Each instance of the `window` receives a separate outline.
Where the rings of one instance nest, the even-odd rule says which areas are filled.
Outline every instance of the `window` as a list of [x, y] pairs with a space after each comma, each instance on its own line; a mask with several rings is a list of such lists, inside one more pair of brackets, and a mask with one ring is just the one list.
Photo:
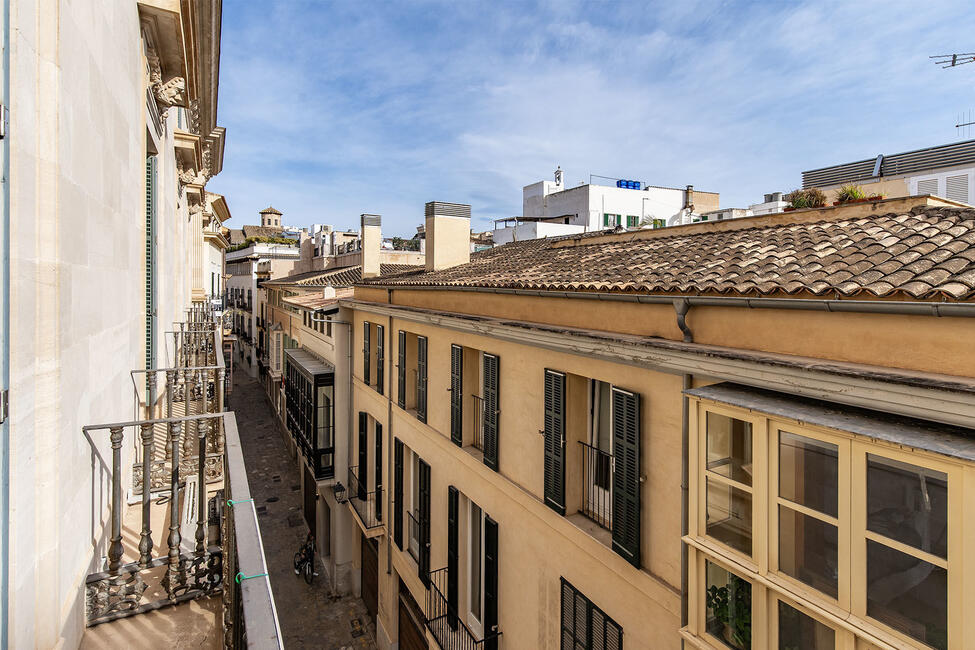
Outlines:
[[637, 227], [639, 224], [639, 218], [636, 216], [628, 215], [626, 218], [626, 227]]
[[621, 627], [563, 577], [561, 581], [561, 636], [560, 646], [561, 650], [623, 650], [623, 631]]
[[474, 502], [470, 500], [469, 525], [469, 550], [468, 557], [469, 577], [468, 581], [469, 589], [469, 606], [470, 616], [469, 621], [472, 628], [479, 630], [483, 619], [482, 607], [483, 595], [483, 584], [482, 580], [483, 570], [483, 528], [482, 524], [483, 516], [481, 509]]
[[783, 431], [779, 431], [778, 454], [778, 567], [780, 571], [825, 593], [834, 598], [838, 597], [838, 467], [839, 447], [835, 444]]
[[715, 563], [706, 560], [705, 571], [706, 631], [726, 646], [738, 650], [747, 650], [751, 648], [752, 627], [752, 591], [750, 583], [734, 573]]
[[868, 453], [866, 457], [867, 505], [867, 615], [935, 648], [947, 648], [948, 540], [948, 481], [945, 473]]
[[777, 607], [778, 625], [778, 643], [777, 647], [781, 650], [801, 649], [806, 650], [834, 650], [836, 632], [831, 628], [799, 610], [780, 600]]
[[705, 451], [706, 455], [705, 476], [707, 535], [747, 555], [752, 555], [752, 423], [709, 411], [707, 417]]
[[618, 214], [614, 214], [604, 213], [603, 218], [603, 226], [607, 228], [615, 228], [616, 226], [621, 225], [621, 216]]
[[[696, 616], [689, 625], [696, 634], [708, 634], [726, 647], [832, 648], [862, 646], [857, 627], [863, 626], [865, 636], [872, 633], [866, 619], [906, 645], [946, 649], [953, 634], [957, 644], [963, 638], [962, 622], [966, 604], [949, 598], [949, 575], [953, 576], [951, 593], [962, 593], [962, 573], [953, 561], [948, 512], [962, 511], [961, 494], [948, 489], [961, 470], [949, 459], [921, 450], [907, 451], [883, 442], [816, 425], [757, 415], [752, 411], [703, 403], [699, 407], [695, 492], [698, 510], [689, 535], [702, 539], [691, 551], [698, 559], [701, 593]], [[744, 633], [745, 602], [763, 615], [753, 640]], [[847, 619], [847, 626], [832, 626], [836, 616]], [[761, 575], [762, 587], [752, 590]], [[844, 618], [836, 608], [850, 613]]]

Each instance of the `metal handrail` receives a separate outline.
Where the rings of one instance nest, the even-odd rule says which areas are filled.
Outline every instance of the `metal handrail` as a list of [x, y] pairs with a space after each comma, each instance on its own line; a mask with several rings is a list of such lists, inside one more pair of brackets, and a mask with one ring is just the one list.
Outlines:
[[358, 466], [353, 466], [348, 469], [349, 485], [349, 500], [366, 529], [375, 528], [383, 524], [376, 511], [377, 500], [381, 498], [381, 487], [373, 491], [367, 491], [367, 486], [359, 480], [357, 473]]
[[583, 452], [582, 458], [583, 468], [582, 474], [583, 486], [583, 496], [581, 513], [605, 529], [612, 529], [612, 498], [614, 463], [613, 455], [579, 440]]
[[456, 604], [450, 604], [444, 594], [448, 577], [448, 568], [445, 567], [429, 573], [431, 587], [427, 597], [427, 627], [436, 639], [442, 650], [474, 650], [487, 647], [495, 649], [500, 647], [501, 630], [496, 629], [490, 631], [479, 640], [458, 615]]

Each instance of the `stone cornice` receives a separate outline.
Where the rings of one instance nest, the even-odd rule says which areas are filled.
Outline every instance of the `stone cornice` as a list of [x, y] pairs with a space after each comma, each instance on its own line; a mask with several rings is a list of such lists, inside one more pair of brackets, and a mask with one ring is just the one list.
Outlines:
[[674, 374], [690, 374], [755, 386], [772, 390], [960, 426], [970, 427], [975, 418], [975, 379], [919, 373], [898, 369], [681, 342], [660, 339], [512, 321], [356, 300], [342, 299], [339, 306], [374, 314], [402, 319], [555, 351], [642, 367]]

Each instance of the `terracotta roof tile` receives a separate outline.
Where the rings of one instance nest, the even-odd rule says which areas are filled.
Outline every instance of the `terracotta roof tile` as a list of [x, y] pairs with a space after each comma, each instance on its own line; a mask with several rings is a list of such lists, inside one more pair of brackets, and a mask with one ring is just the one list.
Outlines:
[[434, 272], [415, 268], [362, 282], [386, 286], [450, 286], [656, 293], [717, 293], [735, 295], [797, 294], [896, 297], [911, 299], [975, 300], [975, 210], [964, 208], [927, 208], [906, 213], [810, 223], [791, 223], [690, 233], [676, 231], [631, 232], [609, 237], [602, 233], [516, 242], [473, 254], [469, 264]]

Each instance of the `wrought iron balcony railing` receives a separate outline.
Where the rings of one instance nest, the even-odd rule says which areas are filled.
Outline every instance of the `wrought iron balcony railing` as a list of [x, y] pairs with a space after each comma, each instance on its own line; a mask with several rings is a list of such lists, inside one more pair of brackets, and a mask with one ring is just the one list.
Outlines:
[[582, 463], [583, 497], [581, 512], [600, 526], [607, 529], [612, 529], [612, 492], [614, 465], [613, 455], [580, 441], [583, 451]]
[[479, 639], [461, 619], [456, 608], [456, 603], [450, 603], [447, 598], [448, 568], [444, 567], [430, 573], [430, 587], [427, 594], [427, 626], [442, 650], [497, 650], [500, 646], [501, 631], [496, 629], [485, 632], [483, 638]]
[[381, 517], [377, 511], [377, 503], [382, 497], [382, 488], [369, 492], [365, 483], [360, 481], [358, 477], [358, 466], [349, 468], [349, 498], [352, 505], [366, 529], [376, 528], [382, 525]]
[[[221, 347], [219, 332], [215, 330], [211, 305], [194, 305], [174, 334], [178, 367], [136, 372], [133, 377], [146, 373], [144, 399], [139, 398], [139, 381], [136, 385], [136, 420], [83, 427], [96, 463], [92, 480], [94, 504], [107, 503], [107, 519], [98, 519], [105, 528], [95, 534], [97, 552], [103, 551], [101, 570], [87, 576], [85, 588], [86, 624], [92, 626], [197, 598], [223, 594], [222, 635], [225, 647], [283, 647], [266, 570], [256, 514], [250, 496], [234, 414], [222, 411], [226, 377], [221, 354], [214, 365], [192, 366]], [[124, 438], [133, 430], [136, 464], [130, 473], [122, 471]], [[164, 374], [164, 401], [156, 398], [157, 375]], [[152, 531], [152, 524], [164, 520], [162, 530]], [[122, 535], [124, 530], [141, 530], [137, 535]], [[158, 546], [165, 553], [153, 553]]]

